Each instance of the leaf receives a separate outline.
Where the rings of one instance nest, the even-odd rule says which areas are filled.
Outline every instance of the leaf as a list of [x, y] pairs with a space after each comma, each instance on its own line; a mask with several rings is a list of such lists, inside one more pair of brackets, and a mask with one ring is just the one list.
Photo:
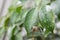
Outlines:
[[28, 14], [26, 13], [30, 10], [24, 9], [23, 8], [18, 16], [18, 18], [16, 20], [15, 24], [20, 25], [24, 23], [26, 15]]
[[13, 21], [14, 16], [14, 14], [12, 18], [12, 15], [8, 17], [4, 20], [4, 25], [5, 29], [6, 29], [14, 23], [14, 19]]
[[[14, 24], [19, 17], [19, 22], [21, 20], [20, 15], [20, 14], [22, 10], [22, 6], [20, 6], [16, 8], [12, 7], [10, 7], [9, 12], [11, 13], [12, 10], [12, 14], [5, 20], [4, 25], [5, 26], [10, 26]], [[17, 15], [17, 13], [18, 13], [18, 14]]]
[[9, 12], [14, 11], [16, 7], [17, 1], [19, 0], [12, 0], [11, 3], [10, 7], [9, 8]]
[[20, 6], [16, 8], [16, 12], [19, 13], [22, 11], [22, 6]]
[[10, 13], [15, 10], [15, 7], [11, 6], [10, 6], [8, 10], [9, 10], [9, 14]]
[[42, 7], [39, 14], [40, 23], [43, 28], [46, 28], [46, 31], [49, 30], [49, 32], [53, 32], [55, 24], [54, 13], [53, 14], [52, 10], [48, 11], [46, 11], [45, 7]]
[[3, 26], [6, 31], [10, 25], [11, 26], [10, 20], [9, 17], [4, 20], [4, 25]]
[[10, 17], [10, 21], [13, 25], [15, 23], [17, 18], [19, 14], [18, 15], [15, 11]]
[[20, 31], [20, 27], [15, 25], [15, 23], [13, 26], [8, 28], [8, 39], [11, 40], [22, 40], [21, 32]]
[[50, 33], [49, 29], [48, 31], [47, 29], [44, 33], [44, 37], [47, 37]]
[[23, 40], [23, 38], [21, 34], [21, 32], [16, 35], [16, 39], [14, 40]]
[[36, 8], [37, 9], [32, 8], [27, 14], [25, 20], [25, 28], [27, 32], [27, 33], [31, 32], [31, 29], [35, 24], [37, 20], [38, 16], [38, 9]]
[[13, 35], [10, 40], [23, 40], [21, 34], [21, 33], [16, 34], [18, 35]]

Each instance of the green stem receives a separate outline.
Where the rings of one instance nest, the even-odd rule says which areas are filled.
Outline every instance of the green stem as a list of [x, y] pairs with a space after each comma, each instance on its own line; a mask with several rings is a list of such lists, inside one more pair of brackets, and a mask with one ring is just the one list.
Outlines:
[[32, 32], [32, 40], [35, 40], [34, 35]]
[[55, 37], [53, 32], [52, 35], [52, 37], [53, 35], [52, 40], [55, 40]]

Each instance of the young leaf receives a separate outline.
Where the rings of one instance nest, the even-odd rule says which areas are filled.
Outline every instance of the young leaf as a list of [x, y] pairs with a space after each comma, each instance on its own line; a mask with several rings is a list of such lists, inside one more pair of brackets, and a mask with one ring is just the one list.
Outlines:
[[20, 6], [16, 8], [16, 12], [19, 13], [21, 12], [22, 8], [22, 6]]

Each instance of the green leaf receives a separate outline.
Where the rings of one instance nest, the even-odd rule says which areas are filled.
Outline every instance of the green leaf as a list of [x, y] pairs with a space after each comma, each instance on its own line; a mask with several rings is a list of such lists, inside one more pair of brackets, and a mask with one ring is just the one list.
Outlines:
[[23, 36], [22, 38], [21, 33], [16, 34], [18, 35], [13, 35], [10, 40], [23, 40]]
[[14, 40], [23, 40], [23, 38], [21, 34], [21, 32], [16, 35], [16, 39]]
[[15, 11], [10, 17], [10, 21], [13, 25], [16, 21], [16, 18], [17, 20], [19, 13], [18, 15]]
[[19, 17], [19, 21], [21, 21], [20, 14], [22, 10], [22, 6], [20, 6], [16, 8], [13, 7], [9, 9], [9, 12], [13, 11], [11, 15], [5, 20], [4, 25], [5, 26], [10, 26], [14, 24], [15, 24], [16, 21]]
[[8, 10], [9, 10], [9, 13], [13, 12], [15, 9], [15, 7], [11, 6], [10, 6]]
[[54, 13], [53, 14], [52, 10], [48, 11], [47, 12], [45, 7], [42, 7], [39, 14], [40, 23], [43, 28], [46, 28], [46, 31], [49, 30], [49, 32], [53, 32], [55, 24]]
[[22, 9], [22, 10], [18, 16], [15, 23], [16, 24], [20, 25], [24, 23], [26, 15], [27, 15], [28, 10], [26, 9]]
[[14, 21], [15, 23], [15, 20], [16, 16], [15, 18], [16, 14], [14, 16], [14, 12], [11, 16], [7, 17], [4, 21], [4, 25], [5, 29], [10, 26], [13, 25]]
[[20, 27], [15, 25], [15, 23], [11, 28], [10, 26], [8, 30], [10, 30], [8, 32], [9, 40], [22, 40], [21, 32], [20, 31]]
[[22, 6], [20, 6], [16, 8], [16, 12], [19, 13], [22, 11]]
[[37, 9], [32, 8], [27, 14], [25, 20], [25, 27], [27, 31], [27, 33], [31, 32], [32, 30], [31, 29], [35, 24], [37, 20], [38, 16], [38, 9], [36, 8]]
[[7, 18], [4, 23], [4, 27], [6, 30], [9, 25], [10, 27], [10, 22], [9, 18]]
[[44, 33], [44, 37], [47, 37], [51, 32], [48, 30], [47, 29]]

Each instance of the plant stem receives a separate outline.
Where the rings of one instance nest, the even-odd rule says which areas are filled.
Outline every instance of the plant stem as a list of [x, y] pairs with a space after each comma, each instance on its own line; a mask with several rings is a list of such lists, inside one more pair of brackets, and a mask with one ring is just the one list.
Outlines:
[[32, 40], [34, 40], [34, 37], [32, 37]]
[[6, 30], [3, 36], [3, 39], [1, 40], [5, 40], [6, 38], [7, 32]]
[[52, 37], [53, 35], [52, 40], [55, 40], [55, 37], [53, 32], [52, 35]]
[[35, 40], [34, 35], [34, 33], [32, 33], [32, 40]]

